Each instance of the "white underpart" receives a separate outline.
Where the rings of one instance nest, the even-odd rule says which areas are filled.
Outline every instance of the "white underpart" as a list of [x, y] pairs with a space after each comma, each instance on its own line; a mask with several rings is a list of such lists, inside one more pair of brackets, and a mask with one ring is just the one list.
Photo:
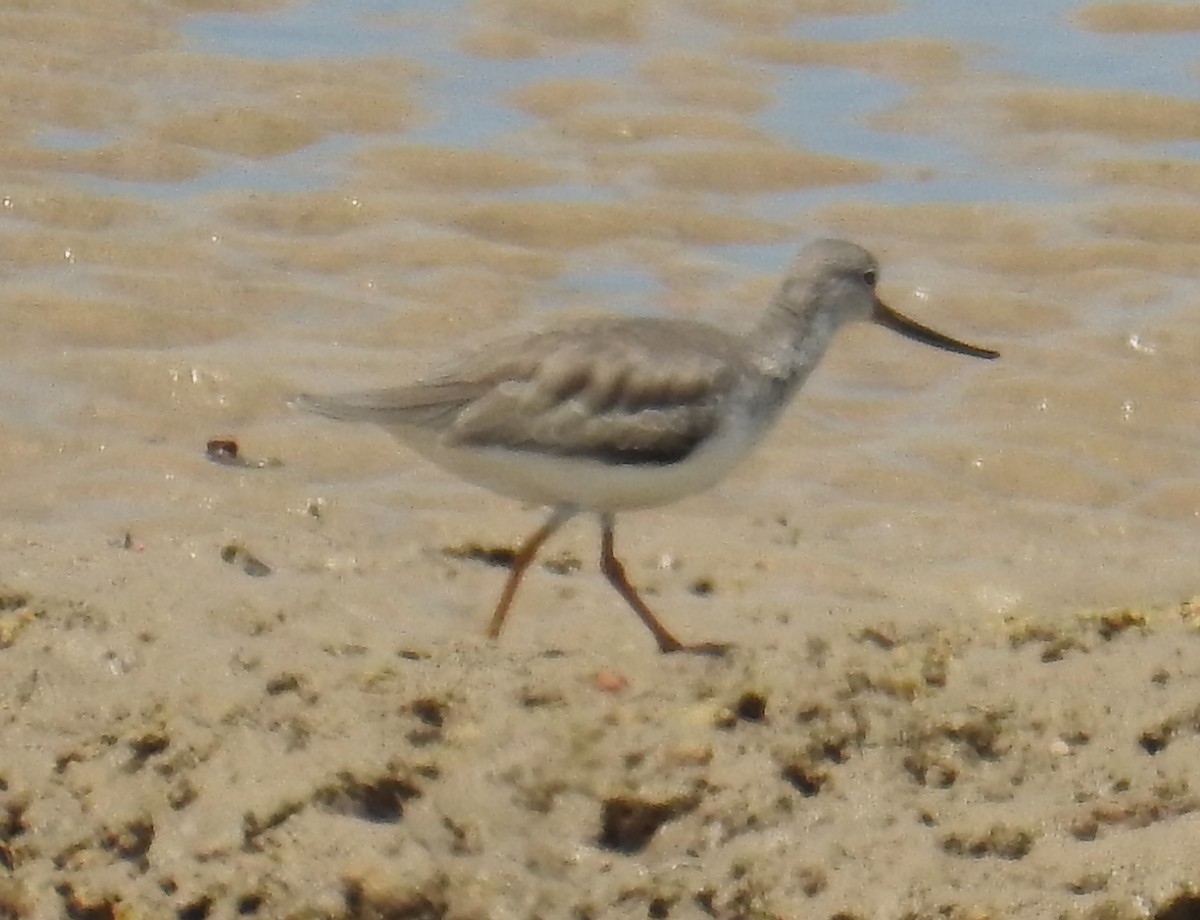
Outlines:
[[397, 426], [392, 433], [427, 459], [471, 482], [511, 498], [547, 506], [569, 506], [597, 512], [629, 510], [667, 504], [714, 485], [746, 457], [763, 433], [763, 426], [754, 424], [747, 414], [736, 412], [727, 417], [711, 438], [702, 443], [683, 461], [660, 465], [610, 464], [580, 456], [564, 456], [536, 451], [499, 448], [445, 447], [432, 432]]

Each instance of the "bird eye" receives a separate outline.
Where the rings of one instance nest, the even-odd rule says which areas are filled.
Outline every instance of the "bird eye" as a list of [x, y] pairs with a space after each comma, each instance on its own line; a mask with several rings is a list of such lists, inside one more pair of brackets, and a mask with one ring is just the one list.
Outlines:
[[877, 274], [875, 270], [871, 269], [864, 272], [863, 279], [872, 288], [876, 286], [877, 280]]

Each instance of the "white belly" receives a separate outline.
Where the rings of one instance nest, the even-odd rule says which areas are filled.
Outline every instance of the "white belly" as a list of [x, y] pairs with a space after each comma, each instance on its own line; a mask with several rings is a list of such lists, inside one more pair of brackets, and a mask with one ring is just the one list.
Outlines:
[[723, 433], [696, 449], [685, 461], [664, 465], [612, 465], [582, 457], [566, 457], [529, 451], [510, 451], [498, 448], [445, 447], [436, 438], [412, 429], [395, 430], [395, 435], [431, 461], [473, 483], [514, 499], [549, 506], [568, 505], [591, 511], [616, 511], [663, 505], [713, 486], [744, 458], [762, 433], [749, 426], [725, 428]]

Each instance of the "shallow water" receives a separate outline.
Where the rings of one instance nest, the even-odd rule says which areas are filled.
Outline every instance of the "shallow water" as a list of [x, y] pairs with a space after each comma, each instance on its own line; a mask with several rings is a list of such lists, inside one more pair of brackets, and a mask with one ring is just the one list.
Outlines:
[[[0, 229], [7, 272], [0, 309], [1, 545], [106, 548], [134, 533], [173, 584], [232, 535], [271, 557], [284, 598], [290, 571], [352, 559], [360, 599], [396, 590], [390, 559], [469, 541], [511, 543], [534, 519], [423, 466], [379, 433], [290, 414], [286, 393], [404, 382], [469, 341], [591, 310], [696, 317], [734, 326], [753, 320], [795, 246], [816, 235], [841, 234], [867, 244], [884, 262], [883, 294], [899, 309], [951, 334], [1003, 351], [993, 364], [925, 351], [875, 328], [846, 332], [759, 457], [716, 492], [621, 525], [634, 580], [657, 579], [662, 601], [717, 634], [730, 605], [675, 595], [672, 571], [713, 575], [723, 597], [761, 617], [929, 611], [967, 617], [1186, 597], [1200, 585], [1200, 369], [1200, 59], [1194, 51], [1198, 23], [1176, 4], [1018, 3], [981, 14], [951, 3], [682, 2], [506, 0], [462, 4], [246, 2], [105, 8], [64, 0], [36, 12], [6, 11]], [[488, 597], [452, 597], [433, 579], [411, 589], [420, 611], [480, 623]], [[207, 437], [235, 434], [249, 455], [283, 461], [264, 470], [230, 470], [203, 459]], [[593, 536], [582, 530], [566, 544], [590, 558]]]

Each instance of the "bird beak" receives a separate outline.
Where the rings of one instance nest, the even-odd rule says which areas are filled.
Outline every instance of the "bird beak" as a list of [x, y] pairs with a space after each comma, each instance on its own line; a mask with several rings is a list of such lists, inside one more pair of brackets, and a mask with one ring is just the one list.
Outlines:
[[895, 311], [877, 299], [871, 320], [913, 340], [948, 351], [991, 360], [1000, 356], [998, 352], [973, 346], [944, 335], [921, 324]]

